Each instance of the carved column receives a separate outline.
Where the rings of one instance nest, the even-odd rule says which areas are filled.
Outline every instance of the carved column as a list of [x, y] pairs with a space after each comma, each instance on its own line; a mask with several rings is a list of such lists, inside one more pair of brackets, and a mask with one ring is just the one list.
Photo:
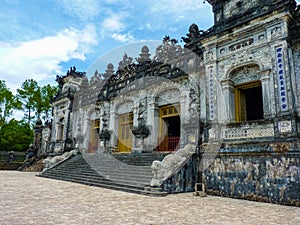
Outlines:
[[149, 101], [147, 109], [147, 121], [146, 123], [150, 130], [149, 145], [153, 146], [153, 148], [157, 147], [158, 143], [159, 122], [159, 111], [156, 101], [155, 103], [155, 99], [150, 99], [149, 97]]
[[186, 137], [185, 130], [184, 132], [183, 125], [183, 121], [188, 121], [189, 117], [189, 113], [188, 112], [189, 108], [187, 98], [185, 94], [182, 94], [180, 97], [180, 148], [183, 148], [187, 143]]
[[118, 135], [118, 125], [119, 121], [118, 114], [116, 112], [112, 111], [111, 113], [110, 111], [109, 127], [110, 128], [108, 129], [113, 131], [112, 134], [110, 141], [110, 146], [115, 147], [117, 147], [118, 137], [119, 133]]
[[270, 117], [271, 116], [270, 103], [272, 101], [270, 98], [270, 78], [269, 73], [270, 75], [270, 70], [264, 70], [260, 72], [261, 76], [262, 91], [263, 103], [264, 118], [266, 119]]
[[224, 122], [228, 123], [236, 121], [235, 120], [235, 90], [233, 81], [229, 80], [222, 80], [221, 83], [224, 99], [224, 104], [226, 104], [222, 106], [225, 110], [225, 120]]
[[[138, 115], [139, 117], [138, 113], [139, 113], [138, 111], [139, 99], [136, 99], [136, 103], [135, 101], [134, 106], [132, 109], [133, 113], [133, 127], [137, 127], [138, 125]], [[137, 141], [138, 141], [136, 137], [133, 134], [132, 136], [132, 151], [135, 151], [137, 147], [137, 143], [138, 145]]]
[[85, 125], [86, 125], [84, 131], [85, 129], [85, 134], [83, 134], [84, 138], [83, 144], [83, 148], [85, 148], [87, 150], [89, 147], [90, 134], [91, 132], [90, 133], [91, 126], [91, 124], [92, 126], [91, 121], [89, 117], [86, 117], [84, 121]]

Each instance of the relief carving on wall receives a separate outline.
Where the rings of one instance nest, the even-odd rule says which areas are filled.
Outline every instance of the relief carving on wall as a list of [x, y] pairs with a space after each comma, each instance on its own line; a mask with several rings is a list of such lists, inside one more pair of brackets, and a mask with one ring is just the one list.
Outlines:
[[271, 31], [271, 36], [272, 38], [277, 37], [283, 34], [282, 29], [282, 27], [281, 26], [278, 26], [274, 27]]
[[192, 87], [190, 88], [189, 97], [190, 97], [189, 108], [190, 122], [197, 121], [198, 117], [199, 119], [200, 109], [200, 84], [196, 81], [191, 82], [193, 83]]
[[234, 71], [233, 72], [232, 79], [235, 85], [245, 83], [252, 81], [257, 80], [260, 78], [257, 72], [259, 69], [259, 67], [257, 66], [244, 66], [239, 68]]
[[238, 50], [250, 45], [252, 45], [254, 43], [254, 39], [252, 38], [250, 38], [241, 42], [236, 43], [230, 46], [229, 45], [229, 50], [232, 51]]
[[166, 90], [158, 94], [158, 102], [157, 102], [159, 106], [167, 104], [179, 102], [180, 100], [180, 91], [177, 89], [168, 89], [170, 90]]
[[133, 106], [133, 102], [131, 101], [126, 101], [122, 103], [117, 106], [117, 113], [120, 114], [128, 113], [132, 111]]

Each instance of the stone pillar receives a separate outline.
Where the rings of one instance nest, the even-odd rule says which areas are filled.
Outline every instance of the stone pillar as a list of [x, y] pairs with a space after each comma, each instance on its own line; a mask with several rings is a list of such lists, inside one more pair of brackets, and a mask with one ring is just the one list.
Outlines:
[[224, 99], [224, 104], [226, 105], [221, 105], [225, 110], [225, 120], [224, 122], [228, 123], [236, 121], [235, 120], [235, 90], [233, 85], [234, 85], [233, 81], [229, 80], [223, 80], [225, 81], [221, 81], [221, 83]]
[[34, 143], [35, 155], [41, 155], [42, 141], [42, 135], [43, 127], [42, 122], [38, 117], [36, 124], [34, 128]]
[[153, 148], [157, 147], [158, 143], [159, 122], [159, 112], [158, 107], [155, 101], [155, 99], [150, 99], [152, 100], [149, 100], [147, 111], [147, 121], [146, 123], [150, 130], [149, 145], [153, 146]]
[[266, 119], [270, 117], [271, 116], [270, 103], [272, 101], [270, 98], [270, 78], [269, 76], [270, 70], [265, 70], [260, 72], [261, 74], [261, 78], [263, 103], [264, 119]]
[[[138, 101], [134, 103], [134, 107], [132, 108], [133, 114], [133, 127], [137, 127], [138, 125], [138, 115], [139, 117], [138, 112], [139, 114], [138, 110], [138, 107], [137, 107], [139, 103], [138, 104], [139, 99], [136, 100]], [[138, 140], [133, 134], [132, 136], [132, 151], [134, 151], [132, 152], [137, 151], [138, 141]]]
[[47, 150], [48, 152], [49, 144], [50, 132], [51, 132], [49, 128], [50, 127], [45, 127], [42, 131], [42, 138], [41, 149], [39, 154], [41, 155], [46, 154]]
[[108, 129], [112, 131], [110, 143], [110, 146], [115, 147], [117, 147], [118, 137], [119, 133], [118, 135], [118, 125], [119, 121], [118, 114], [116, 112], [112, 111], [110, 114], [109, 127]]
[[189, 119], [189, 107], [188, 102], [186, 96], [187, 95], [182, 94], [180, 97], [180, 131], [180, 143], [179, 148], [183, 148], [187, 143], [186, 137], [185, 129], [183, 129], [183, 121], [188, 121]]

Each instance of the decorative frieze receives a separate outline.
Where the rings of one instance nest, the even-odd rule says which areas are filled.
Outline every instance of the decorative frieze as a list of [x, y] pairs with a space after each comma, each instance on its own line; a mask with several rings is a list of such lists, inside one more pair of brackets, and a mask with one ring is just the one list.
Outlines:
[[250, 45], [252, 45], [254, 43], [254, 39], [252, 38], [250, 38], [241, 42], [239, 42], [230, 46], [229, 45], [229, 50], [232, 51], [238, 50]]
[[243, 127], [231, 128], [227, 128], [225, 129], [223, 134], [224, 140], [228, 139], [232, 140], [232, 139], [251, 138], [271, 137], [274, 136], [274, 131], [273, 127], [269, 126], [260, 126], [262, 127], [252, 128]]

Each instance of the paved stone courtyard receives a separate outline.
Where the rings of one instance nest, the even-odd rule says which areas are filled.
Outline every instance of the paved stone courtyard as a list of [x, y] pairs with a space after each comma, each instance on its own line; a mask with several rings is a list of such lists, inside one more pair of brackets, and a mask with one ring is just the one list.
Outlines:
[[107, 224], [111, 225], [124, 224], [145, 224], [150, 225], [181, 224], [261, 224], [300, 224], [300, 208], [278, 205], [210, 196], [205, 198], [195, 197], [190, 193], [171, 195], [162, 198], [139, 195], [110, 190], [67, 182], [36, 177], [36, 173], [30, 173], [10, 171], [0, 171], [0, 225], [21, 225], [34, 224], [38, 225], [63, 224]]

